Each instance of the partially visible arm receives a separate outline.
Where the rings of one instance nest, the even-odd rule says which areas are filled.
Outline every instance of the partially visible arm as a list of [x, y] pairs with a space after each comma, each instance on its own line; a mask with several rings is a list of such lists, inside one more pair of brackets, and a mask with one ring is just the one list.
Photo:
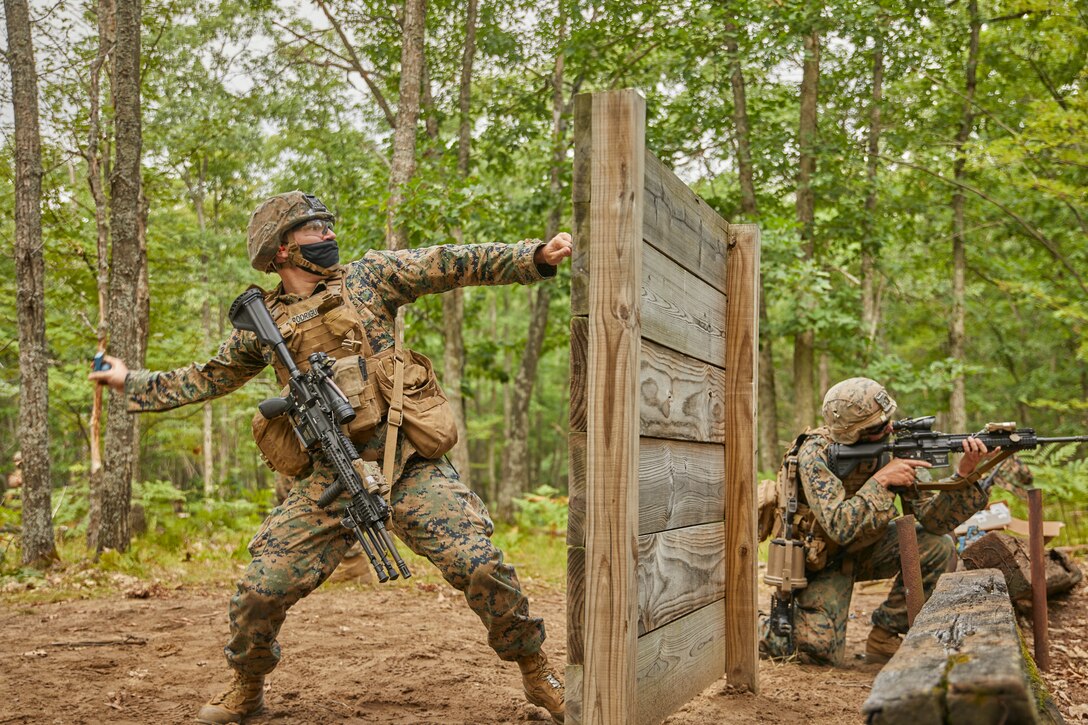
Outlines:
[[133, 370], [125, 377], [124, 388], [129, 412], [163, 411], [221, 396], [238, 388], [262, 370], [267, 364], [253, 333], [234, 330], [220, 348], [216, 356], [204, 364], [195, 363], [170, 371]]
[[569, 255], [569, 237], [565, 245], [566, 252], [548, 249], [556, 240], [546, 245], [538, 240], [528, 240], [512, 244], [445, 245], [411, 250], [373, 251], [351, 266], [349, 273], [363, 275], [367, 284], [379, 291], [384, 303], [395, 307], [412, 302], [422, 295], [440, 293], [466, 286], [525, 284], [556, 276], [556, 268], [549, 260], [557, 262]]
[[844, 484], [829, 468], [822, 452], [827, 447], [814, 439], [809, 439], [799, 452], [798, 461], [801, 481], [808, 504], [820, 525], [834, 542], [845, 546], [861, 538], [867, 538], [888, 525], [897, 514], [894, 504], [895, 496], [874, 478], [870, 478], [853, 497], [846, 498]]

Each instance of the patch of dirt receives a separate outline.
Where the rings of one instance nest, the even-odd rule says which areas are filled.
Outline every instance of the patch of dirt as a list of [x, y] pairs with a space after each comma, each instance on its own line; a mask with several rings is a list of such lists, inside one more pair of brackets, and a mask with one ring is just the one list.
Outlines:
[[[281, 633], [284, 660], [268, 680], [266, 712], [247, 723], [315, 723], [492, 724], [548, 721], [546, 712], [524, 702], [517, 666], [499, 661], [487, 647], [482, 626], [453, 589], [427, 584], [356, 585], [349, 583], [324, 587], [294, 607]], [[227, 638], [227, 602], [231, 590], [157, 590], [146, 598], [115, 597], [5, 608], [0, 625], [0, 723], [170, 723], [191, 721], [198, 707], [229, 680], [221, 649]], [[888, 583], [857, 586], [849, 622], [847, 664], [839, 669], [760, 661], [760, 695], [734, 691], [722, 679], [665, 721], [671, 725], [735, 722], [770, 724], [861, 722], [860, 708], [880, 667], [861, 661], [871, 610], [882, 601]], [[1088, 617], [1088, 587], [1082, 585], [1069, 596], [1051, 603], [1052, 670], [1045, 676], [1063, 715], [1071, 722], [1088, 721]], [[565, 661], [565, 599], [563, 593], [526, 580], [533, 612], [545, 616], [549, 633], [547, 650], [554, 663]], [[1020, 621], [1030, 644], [1031, 623]]]

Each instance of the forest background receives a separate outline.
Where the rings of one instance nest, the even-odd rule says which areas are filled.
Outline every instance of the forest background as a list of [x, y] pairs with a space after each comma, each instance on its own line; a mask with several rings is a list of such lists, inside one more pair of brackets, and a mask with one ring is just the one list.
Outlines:
[[[137, 366], [164, 370], [210, 358], [228, 331], [227, 308], [248, 285], [273, 283], [249, 267], [244, 250], [247, 218], [262, 197], [297, 187], [316, 194], [335, 212], [342, 259], [355, 259], [370, 249], [539, 238], [570, 228], [571, 110], [576, 93], [634, 86], [648, 98], [648, 145], [731, 223], [756, 222], [762, 230], [758, 466], [769, 476], [795, 432], [816, 422], [823, 390], [842, 378], [863, 374], [886, 383], [905, 415], [937, 414], [942, 430], [976, 430], [989, 421], [1014, 420], [1050, 436], [1088, 431], [1088, 98], [1088, 2], [1054, 0], [850, 3], [785, 0], [694, 2], [467, 0], [344, 1], [134, 0], [5, 0], [0, 209], [0, 472], [9, 473], [16, 448], [23, 447], [23, 496], [0, 510], [4, 572], [47, 562], [55, 540], [75, 551], [129, 548], [129, 497], [153, 511], [152, 536], [169, 539], [171, 514], [190, 517], [178, 541], [225, 528], [244, 532], [270, 505], [273, 474], [260, 462], [248, 431], [256, 403], [277, 391], [270, 371], [229, 397], [161, 415], [106, 415], [104, 457], [91, 450], [94, 389], [85, 377], [99, 341]], [[406, 342], [432, 357], [454, 405], [463, 406], [465, 433], [453, 461], [501, 520], [561, 531], [567, 471], [569, 269], [556, 282], [527, 288], [478, 288], [418, 301], [407, 310]], [[1088, 464], [1074, 445], [1027, 456], [1047, 493], [1048, 515], [1069, 523], [1062, 541], [1088, 540]], [[34, 173], [40, 181], [38, 227], [33, 215]]]

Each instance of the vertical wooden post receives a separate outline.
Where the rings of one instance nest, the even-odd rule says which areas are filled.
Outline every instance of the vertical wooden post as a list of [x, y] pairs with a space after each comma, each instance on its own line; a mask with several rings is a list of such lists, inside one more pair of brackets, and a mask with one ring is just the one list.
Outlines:
[[594, 230], [590, 258], [588, 388], [587, 478], [585, 630], [584, 675], [582, 685], [582, 718], [585, 725], [609, 725], [638, 722], [636, 683], [636, 643], [638, 631], [637, 574], [639, 415], [638, 389], [641, 325], [640, 316], [645, 135], [645, 101], [637, 92], [626, 90], [593, 95], [590, 229]]
[[758, 360], [757, 356], [760, 241], [758, 226], [731, 224], [727, 270], [726, 400], [725, 479], [726, 565], [725, 615], [726, 619], [726, 671], [729, 683], [758, 693], [757, 579], [756, 452], [754, 424]]
[[899, 518], [896, 522], [896, 527], [899, 550], [902, 577], [904, 584], [908, 618], [908, 625], [912, 626], [925, 601], [921, 570], [916, 528], [916, 518], [912, 515], [908, 514]]
[[1043, 536], [1043, 510], [1041, 489], [1036, 488], [1028, 491], [1029, 517], [1029, 549], [1032, 592], [1032, 615], [1035, 663], [1040, 670], [1045, 672], [1050, 670], [1048, 631], [1048, 612], [1046, 586], [1046, 560]]

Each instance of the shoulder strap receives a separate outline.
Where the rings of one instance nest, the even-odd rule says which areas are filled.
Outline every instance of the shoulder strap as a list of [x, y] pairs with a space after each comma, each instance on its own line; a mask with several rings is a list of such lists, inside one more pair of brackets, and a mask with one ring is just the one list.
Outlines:
[[392, 475], [394, 466], [397, 440], [399, 429], [403, 421], [403, 391], [405, 354], [401, 337], [394, 318], [394, 365], [393, 388], [387, 415], [387, 427], [383, 466], [383, 474], [386, 479], [386, 485], [391, 487], [393, 483]]

